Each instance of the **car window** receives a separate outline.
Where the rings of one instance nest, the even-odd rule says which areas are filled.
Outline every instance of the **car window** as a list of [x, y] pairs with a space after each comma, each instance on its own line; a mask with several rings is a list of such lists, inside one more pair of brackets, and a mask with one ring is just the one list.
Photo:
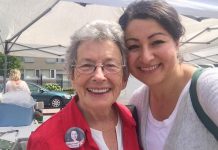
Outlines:
[[3, 84], [0, 84], [0, 93], [3, 92]]
[[39, 88], [38, 87], [31, 84], [28, 84], [29, 88], [31, 92], [39, 92]]

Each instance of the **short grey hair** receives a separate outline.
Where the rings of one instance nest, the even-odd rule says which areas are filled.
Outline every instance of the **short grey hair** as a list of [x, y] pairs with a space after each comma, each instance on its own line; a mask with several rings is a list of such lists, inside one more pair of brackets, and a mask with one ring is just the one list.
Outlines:
[[122, 58], [122, 62], [126, 67], [123, 68], [123, 76], [124, 80], [127, 80], [129, 75], [127, 64], [127, 50], [125, 46], [124, 37], [123, 32], [121, 28], [118, 23], [113, 22], [96, 20], [87, 24], [75, 32], [74, 34], [71, 38], [71, 43], [66, 53], [65, 61], [66, 63], [66, 67], [69, 77], [71, 76], [75, 69], [71, 66], [76, 64], [77, 58], [77, 50], [80, 45], [83, 41], [94, 40], [100, 41], [101, 40], [110, 40], [114, 42], [118, 47], [121, 53]]

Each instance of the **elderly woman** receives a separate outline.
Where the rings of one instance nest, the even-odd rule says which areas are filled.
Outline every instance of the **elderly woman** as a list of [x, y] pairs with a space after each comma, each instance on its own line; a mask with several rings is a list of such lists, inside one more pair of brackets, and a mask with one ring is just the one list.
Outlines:
[[24, 91], [30, 94], [30, 91], [28, 86], [25, 81], [21, 80], [21, 74], [20, 70], [16, 69], [12, 69], [10, 70], [9, 79], [6, 84], [5, 92], [23, 91]]
[[[122, 32], [118, 24], [101, 21], [96, 21], [86, 25], [76, 32], [72, 38], [71, 46], [68, 49], [66, 57], [67, 67], [73, 86], [76, 90], [77, 94], [66, 107], [40, 126], [30, 137], [27, 149], [32, 150], [63, 150], [73, 148], [78, 148], [82, 150], [138, 150], [139, 149], [135, 127], [135, 123], [129, 110], [123, 105], [116, 103], [116, 100], [123, 88], [125, 88], [128, 77], [128, 72], [126, 66], [126, 50], [124, 44]], [[77, 131], [81, 144], [77, 146], [70, 144], [73, 138], [69, 138], [72, 130]]]

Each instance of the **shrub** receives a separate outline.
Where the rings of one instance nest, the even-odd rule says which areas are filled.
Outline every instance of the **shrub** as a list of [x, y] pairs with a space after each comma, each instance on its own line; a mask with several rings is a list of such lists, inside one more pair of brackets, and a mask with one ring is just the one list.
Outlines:
[[71, 88], [67, 89], [64, 89], [62, 90], [70, 94], [75, 94], [75, 90]]
[[55, 83], [47, 83], [43, 85], [45, 86], [44, 87], [47, 89], [57, 91], [62, 91], [62, 90], [61, 86]]

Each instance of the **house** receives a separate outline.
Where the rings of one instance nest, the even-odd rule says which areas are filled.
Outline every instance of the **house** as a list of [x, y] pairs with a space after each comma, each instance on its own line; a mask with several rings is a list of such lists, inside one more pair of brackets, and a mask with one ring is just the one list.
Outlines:
[[48, 83], [57, 83], [64, 88], [70, 88], [71, 86], [71, 84], [69, 80], [68, 79], [67, 74], [64, 68], [64, 59], [62, 58], [46, 58], [28, 57], [22, 57], [22, 71], [21, 69], [22, 75], [22, 79], [28, 82], [33, 82], [43, 85], [41, 84]]

